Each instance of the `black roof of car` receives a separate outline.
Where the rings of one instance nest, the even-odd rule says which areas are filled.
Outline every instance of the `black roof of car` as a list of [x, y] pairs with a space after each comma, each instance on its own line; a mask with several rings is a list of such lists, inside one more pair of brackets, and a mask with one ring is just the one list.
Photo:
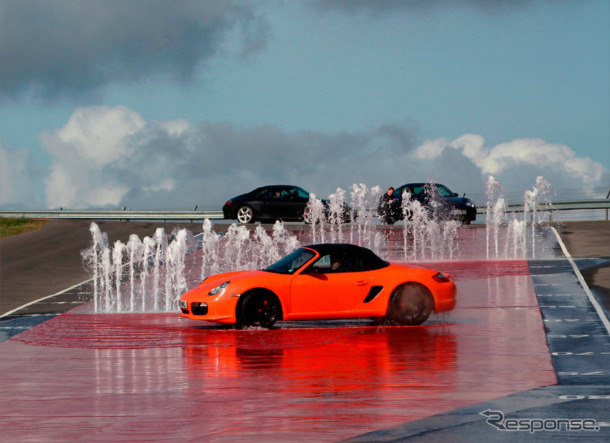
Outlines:
[[276, 184], [274, 185], [267, 185], [258, 187], [252, 190], [238, 196], [236, 197], [250, 196], [251, 195], [256, 194], [263, 190], [268, 189], [268, 190], [283, 189], [289, 188], [294, 189], [300, 189], [306, 192], [309, 192], [307, 191], [301, 187], [296, 185], [288, 185]]
[[369, 249], [367, 248], [352, 244], [342, 243], [325, 243], [321, 244], [305, 245], [304, 248], [312, 249], [318, 252], [322, 256], [330, 254], [345, 254], [356, 255], [366, 264], [366, 268], [371, 269], [376, 269], [387, 266], [388, 262], [382, 259]]
[[407, 183], [400, 186], [398, 187], [413, 186], [427, 186], [425, 185], [431, 186], [429, 185], [448, 187], [440, 183], [424, 182], [414, 182], [412, 183]]
[[275, 184], [273, 185], [267, 185], [258, 187], [254, 190], [258, 190], [268, 188], [297, 188], [304, 189], [299, 186], [295, 185], [279, 184]]

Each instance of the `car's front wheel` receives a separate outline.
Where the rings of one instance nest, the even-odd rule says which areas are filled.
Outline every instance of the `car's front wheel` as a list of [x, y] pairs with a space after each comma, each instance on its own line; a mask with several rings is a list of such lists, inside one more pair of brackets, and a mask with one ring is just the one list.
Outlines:
[[252, 222], [254, 219], [254, 213], [251, 207], [246, 205], [241, 207], [240, 207], [237, 212], [237, 218], [239, 222], [244, 224]]
[[387, 316], [390, 320], [406, 325], [419, 325], [425, 322], [433, 312], [434, 308], [434, 300], [432, 295], [426, 287], [418, 283], [410, 282], [402, 285], [395, 289], [390, 298], [388, 307]]
[[256, 291], [246, 296], [241, 306], [240, 324], [244, 326], [258, 326], [270, 329], [281, 316], [281, 304], [275, 295], [269, 292], [263, 291]]

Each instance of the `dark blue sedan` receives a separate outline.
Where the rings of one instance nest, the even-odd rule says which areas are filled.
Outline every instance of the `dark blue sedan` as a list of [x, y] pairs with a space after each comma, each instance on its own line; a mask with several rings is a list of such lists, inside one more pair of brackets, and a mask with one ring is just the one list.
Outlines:
[[[300, 187], [291, 185], [271, 185], [257, 188], [247, 193], [234, 197], [227, 201], [223, 207], [223, 215], [225, 219], [236, 219], [241, 223], [251, 223], [258, 221], [288, 220], [310, 222], [312, 217], [308, 205], [310, 193]], [[342, 217], [344, 222], [349, 222], [352, 217], [350, 205], [344, 204]], [[326, 217], [329, 212], [329, 200], [322, 199]]]
[[460, 197], [443, 184], [433, 183], [407, 183], [395, 189], [394, 195], [396, 196], [395, 204], [390, 213], [386, 213], [385, 220], [386, 223], [393, 223], [403, 218], [401, 207], [403, 194], [408, 189], [410, 193], [410, 198], [419, 201], [427, 211], [430, 217], [435, 220], [456, 220], [465, 224], [469, 224], [476, 220], [477, 209], [475, 204], [469, 199], [465, 197]]

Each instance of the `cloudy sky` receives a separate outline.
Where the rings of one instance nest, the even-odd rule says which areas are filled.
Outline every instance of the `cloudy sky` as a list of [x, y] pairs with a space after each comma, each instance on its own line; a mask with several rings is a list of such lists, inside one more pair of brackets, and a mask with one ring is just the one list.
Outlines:
[[606, 194], [610, 183], [610, 3], [606, 0], [251, 0], [0, 0], [0, 209], [89, 208], [176, 209], [219, 209], [226, 199], [265, 184], [295, 183], [323, 197], [357, 183], [387, 187], [413, 181], [435, 180], [484, 202], [485, 184], [490, 174], [503, 186], [508, 196], [519, 196], [533, 187], [539, 174], [550, 180], [558, 198]]

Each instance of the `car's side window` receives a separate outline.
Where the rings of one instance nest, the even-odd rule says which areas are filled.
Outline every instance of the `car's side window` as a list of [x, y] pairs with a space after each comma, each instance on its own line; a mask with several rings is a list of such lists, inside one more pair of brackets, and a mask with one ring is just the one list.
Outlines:
[[257, 196], [257, 198], [262, 199], [267, 199], [272, 197], [273, 193], [268, 189], [263, 189]]
[[316, 272], [327, 273], [358, 272], [364, 269], [362, 262], [359, 258], [348, 254], [342, 253], [337, 254], [329, 254], [321, 257], [311, 266]]
[[329, 271], [331, 267], [331, 259], [330, 255], [326, 255], [321, 257], [312, 264], [312, 268], [317, 272], [321, 272], [324, 273]]
[[265, 198], [270, 199], [276, 200], [280, 200], [285, 198], [285, 190], [282, 188], [270, 188], [265, 195]]
[[420, 186], [416, 186], [414, 187], [413, 188], [413, 194], [415, 195], [419, 195], [423, 193], [424, 191], [424, 187]]

